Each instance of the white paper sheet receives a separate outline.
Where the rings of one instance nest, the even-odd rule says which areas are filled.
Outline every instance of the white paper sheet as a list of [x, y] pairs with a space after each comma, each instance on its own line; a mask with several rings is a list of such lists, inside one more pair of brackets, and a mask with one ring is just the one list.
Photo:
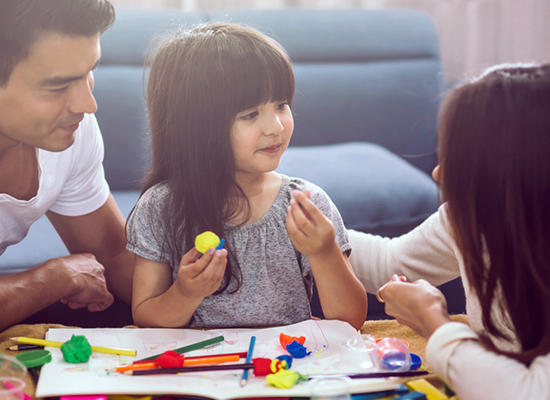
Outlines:
[[[310, 320], [283, 327], [260, 329], [221, 329], [205, 331], [182, 329], [49, 329], [45, 339], [64, 342], [70, 339], [72, 335], [84, 335], [93, 346], [137, 349], [137, 357], [93, 353], [87, 364], [70, 364], [65, 362], [60, 349], [48, 348], [52, 354], [52, 361], [42, 368], [36, 392], [37, 397], [95, 394], [165, 394], [198, 396], [222, 400], [249, 397], [310, 397], [309, 382], [301, 382], [291, 389], [279, 389], [269, 386], [263, 377], [255, 377], [250, 369], [246, 387], [239, 386], [243, 370], [199, 372], [171, 375], [130, 376], [105, 371], [110, 368], [218, 336], [223, 334], [225, 341], [207, 348], [185, 353], [190, 356], [230, 353], [247, 351], [251, 335], [257, 336], [253, 357], [274, 358], [287, 352], [281, 347], [278, 336], [281, 332], [291, 336], [306, 336], [305, 346], [311, 354], [302, 359], [294, 359], [292, 369], [304, 375], [342, 373], [338, 368], [342, 342], [359, 335], [349, 324], [337, 321], [317, 321]], [[352, 393], [357, 393], [393, 389], [398, 386], [390, 380], [378, 379], [354, 379], [352, 383]]]

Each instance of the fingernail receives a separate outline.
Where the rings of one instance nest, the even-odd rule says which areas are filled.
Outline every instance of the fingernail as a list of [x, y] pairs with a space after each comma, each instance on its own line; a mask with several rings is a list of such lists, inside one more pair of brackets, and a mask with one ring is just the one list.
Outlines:
[[214, 249], [212, 248], [208, 250], [209, 255], [210, 254], [213, 254], [214, 253]]

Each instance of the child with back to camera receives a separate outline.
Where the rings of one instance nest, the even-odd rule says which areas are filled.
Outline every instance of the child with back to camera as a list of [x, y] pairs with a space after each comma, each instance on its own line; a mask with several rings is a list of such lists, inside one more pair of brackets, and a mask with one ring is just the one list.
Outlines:
[[[439, 166], [434, 170], [434, 179], [441, 184], [444, 202], [438, 211], [415, 230], [399, 238], [390, 239], [349, 231], [353, 249], [351, 264], [370, 292], [383, 285], [377, 295], [385, 304], [386, 312], [428, 339], [426, 361], [455, 391], [461, 400], [486, 399], [550, 399], [550, 64], [542, 65], [505, 65], [490, 69], [478, 79], [455, 89], [443, 104], [439, 126], [440, 144]], [[445, 296], [421, 277], [437, 285], [461, 275], [467, 299], [468, 326], [448, 319]], [[404, 275], [415, 283], [404, 283], [398, 275]]]
[[[294, 95], [294, 75], [288, 56], [277, 43], [254, 29], [234, 24], [210, 24], [176, 34], [160, 43], [152, 55], [147, 86], [147, 100], [152, 148], [152, 165], [146, 177], [141, 196], [128, 222], [128, 249], [136, 254], [132, 309], [135, 323], [140, 326], [209, 328], [226, 327], [256, 327], [292, 324], [311, 318], [310, 301], [314, 279], [323, 311], [326, 318], [347, 321], [358, 330], [365, 320], [367, 303], [365, 290], [354, 274], [347, 257], [350, 249], [346, 231], [338, 211], [325, 193], [315, 185], [297, 178], [290, 178], [275, 172], [293, 133], [292, 103]], [[195, 236], [209, 229], [227, 240], [223, 250], [210, 249], [203, 256], [194, 246]], [[302, 209], [290, 206], [304, 202]]]

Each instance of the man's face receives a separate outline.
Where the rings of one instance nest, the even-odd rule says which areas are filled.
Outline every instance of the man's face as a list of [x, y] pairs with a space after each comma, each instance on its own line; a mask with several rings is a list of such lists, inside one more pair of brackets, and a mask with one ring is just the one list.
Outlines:
[[75, 137], [74, 133], [86, 113], [95, 113], [97, 106], [92, 91], [94, 82], [92, 72], [100, 57], [99, 35], [91, 36], [70, 36], [58, 33], [48, 33], [34, 43], [27, 58], [15, 66], [6, 86], [0, 88], [0, 150], [21, 142], [31, 146], [51, 151], [63, 151], [72, 145]]

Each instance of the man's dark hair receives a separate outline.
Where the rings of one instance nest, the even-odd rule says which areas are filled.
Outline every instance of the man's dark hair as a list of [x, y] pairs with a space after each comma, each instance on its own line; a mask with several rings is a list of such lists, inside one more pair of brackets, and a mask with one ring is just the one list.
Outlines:
[[69, 35], [80, 36], [90, 36], [103, 33], [111, 27], [115, 18], [114, 6], [107, 0], [0, 0], [0, 87], [6, 85], [13, 70], [16, 65], [27, 58], [31, 48], [40, 35], [50, 32], [56, 32]]

